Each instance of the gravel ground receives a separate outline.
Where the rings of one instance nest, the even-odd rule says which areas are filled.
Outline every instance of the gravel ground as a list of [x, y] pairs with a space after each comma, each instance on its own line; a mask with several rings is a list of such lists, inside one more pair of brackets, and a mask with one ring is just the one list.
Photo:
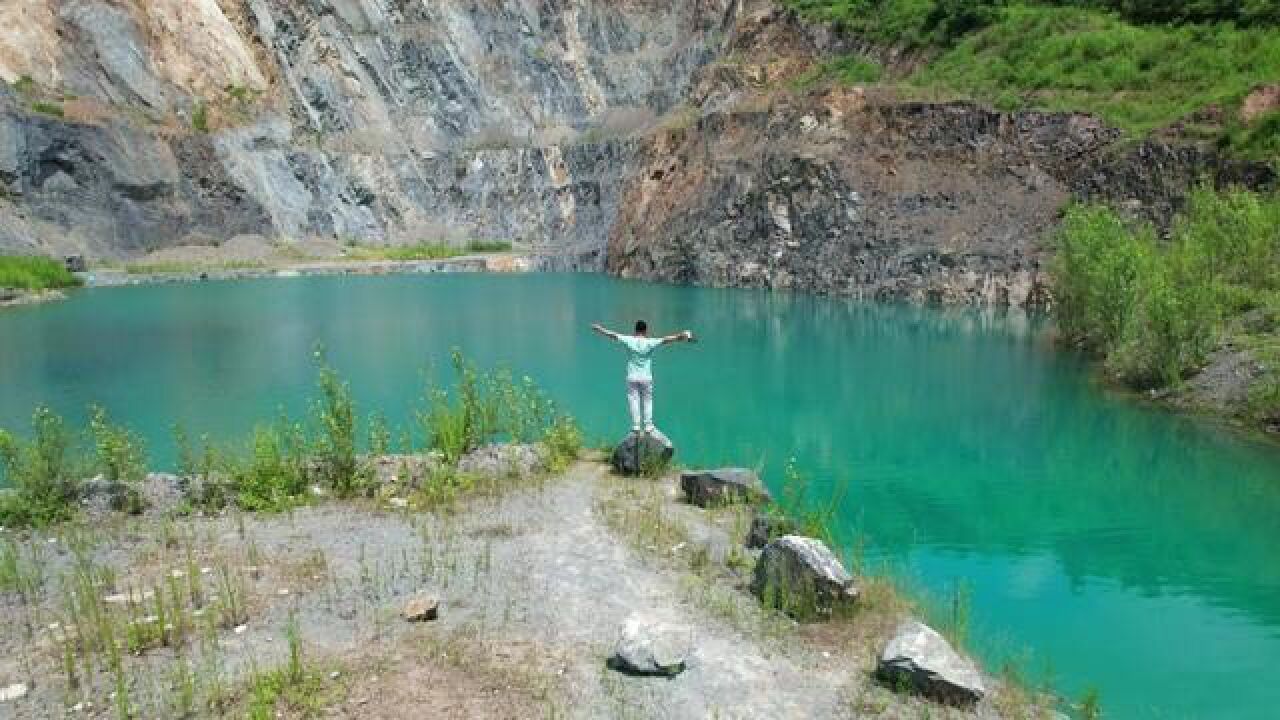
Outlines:
[[[306, 663], [316, 678], [308, 710], [280, 704], [280, 717], [711, 718], [964, 717], [971, 714], [893, 694], [873, 684], [869, 673], [874, 651], [867, 636], [831, 633], [764, 614], [743, 588], [750, 563], [731, 569], [742, 516], [704, 511], [677, 502], [673, 482], [614, 478], [600, 463], [584, 462], [554, 480], [528, 481], [497, 496], [471, 498], [452, 511], [326, 503], [283, 515], [166, 521], [154, 518], [100, 521], [89, 530], [11, 540], [25, 548], [38, 547], [44, 589], [26, 602], [11, 590], [1, 593], [5, 628], [0, 641], [0, 686], [21, 682], [31, 686], [26, 698], [0, 703], [0, 718], [113, 717], [111, 676], [105, 672], [69, 691], [54, 622], [66, 623], [59, 578], [74, 566], [75, 548], [116, 569], [115, 591], [128, 593], [182, 568], [201, 566], [209, 588], [227, 567], [244, 579], [247, 618], [239, 628], [218, 628], [215, 643], [194, 639], [184, 655], [196, 670], [198, 695], [214, 683], [224, 687], [225, 702], [218, 709], [199, 708], [192, 717], [244, 717], [246, 678], [287, 662], [286, 626], [295, 618]], [[634, 613], [687, 634], [692, 650], [686, 671], [671, 679], [627, 676], [605, 667], [625, 621]], [[162, 647], [123, 658], [136, 717], [173, 717], [175, 651]], [[399, 617], [406, 601], [422, 593], [440, 600], [439, 620], [412, 624]], [[663, 524], [683, 528], [683, 542], [661, 547], [644, 526], [646, 497]], [[709, 571], [690, 573], [689, 553], [702, 553]], [[976, 715], [994, 716], [995, 708], [983, 705]]]

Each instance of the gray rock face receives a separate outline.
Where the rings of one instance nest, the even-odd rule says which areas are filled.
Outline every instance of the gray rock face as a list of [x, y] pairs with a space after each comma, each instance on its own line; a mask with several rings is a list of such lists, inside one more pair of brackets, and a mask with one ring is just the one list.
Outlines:
[[546, 451], [541, 445], [523, 444], [496, 444], [480, 448], [464, 456], [459, 460], [457, 470], [463, 473], [499, 477], [527, 477], [545, 471], [547, 467]]
[[851, 576], [827, 546], [819, 540], [795, 535], [786, 535], [768, 543], [757, 561], [750, 589], [767, 604], [782, 610], [799, 619], [807, 619], [830, 614], [836, 609], [857, 599], [858, 591]]
[[877, 677], [892, 689], [905, 688], [939, 701], [961, 706], [968, 706], [978, 703], [987, 693], [982, 676], [972, 661], [956, 652], [940, 634], [919, 621], [910, 621], [901, 625], [880, 656], [877, 668]]
[[671, 627], [647, 618], [640, 614], [634, 614], [626, 620], [619, 639], [608, 662], [609, 667], [624, 673], [636, 675], [672, 677], [684, 671], [692, 648], [691, 633], [687, 630]]
[[[734, 2], [722, 0], [671, 5], [590, 0], [535, 4], [520, 1], [389, 3], [373, 0], [245, 0], [239, 3], [157, 0], [126, 10], [92, 0], [33, 0], [25, 34], [0, 60], [0, 77], [34, 77], [35, 96], [0, 87], [0, 194], [16, 211], [0, 213], [0, 249], [126, 258], [171, 245], [215, 242], [248, 233], [289, 240], [316, 237], [384, 243], [497, 238], [519, 243], [561, 268], [599, 267], [605, 237], [640, 137], [685, 96], [693, 72], [717, 57]], [[87, 122], [31, 112], [40, 92], [54, 99], [68, 92], [92, 106]], [[208, 118], [210, 133], [195, 132], [197, 108]], [[58, 56], [56, 78], [42, 57]]]
[[[1277, 173], [1262, 164], [1231, 161], [1205, 149], [1175, 147], [1153, 141], [1128, 149], [1120, 132], [1085, 114], [1029, 112], [1001, 113], [970, 103], [901, 103], [881, 101], [859, 88], [838, 88], [801, 97], [767, 97], [767, 66], [744, 63], [737, 70], [720, 65], [702, 71], [690, 94], [696, 109], [688, 124], [655, 132], [641, 151], [607, 247], [606, 270], [618, 276], [703, 285], [793, 289], [866, 298], [1000, 306], [1044, 306], [1049, 300], [1046, 264], [1058, 211], [1074, 198], [1135, 203], [1146, 216], [1166, 224], [1199, 174], [1254, 187], [1274, 186]], [[738, 23], [729, 48], [740, 57], [762, 58], [778, 47], [820, 59], [849, 50], [847, 38], [808, 32], [789, 14]]]
[[673, 445], [663, 437], [647, 433], [631, 432], [614, 449], [610, 461], [613, 468], [617, 473], [628, 476], [636, 476], [659, 472], [668, 466], [674, 455], [675, 450]]
[[768, 490], [754, 471], [742, 468], [725, 468], [713, 470], [681, 473], [681, 487], [688, 502], [703, 507], [743, 502], [767, 501], [770, 497]]

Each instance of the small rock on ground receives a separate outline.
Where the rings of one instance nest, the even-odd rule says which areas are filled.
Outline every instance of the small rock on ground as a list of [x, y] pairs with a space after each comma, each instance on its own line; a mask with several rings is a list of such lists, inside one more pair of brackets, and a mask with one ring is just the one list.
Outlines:
[[425, 595], [419, 595], [409, 600], [402, 611], [402, 615], [407, 622], [422, 622], [435, 620], [438, 616], [439, 602], [436, 598]]
[[29, 690], [28, 686], [23, 683], [16, 683], [0, 689], [0, 702], [5, 702], [20, 699], [26, 696]]
[[686, 670], [687, 659], [691, 651], [690, 632], [651, 620], [639, 614], [634, 614], [626, 619], [621, 636], [608, 663], [610, 667], [623, 673], [636, 675], [672, 677]]
[[972, 661], [956, 652], [942, 636], [931, 628], [917, 621], [908, 621], [901, 625], [880, 656], [877, 668], [877, 678], [891, 688], [906, 687], [917, 693], [935, 700], [960, 706], [971, 706], [982, 700], [987, 691], [980, 673]]

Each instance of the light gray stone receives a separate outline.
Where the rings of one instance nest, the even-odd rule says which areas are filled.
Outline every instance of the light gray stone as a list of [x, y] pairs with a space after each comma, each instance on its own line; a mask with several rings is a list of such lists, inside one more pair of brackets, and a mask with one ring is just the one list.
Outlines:
[[970, 706], [982, 700], [987, 691], [981, 674], [973, 662], [953, 649], [946, 639], [927, 625], [917, 621], [909, 621], [902, 624], [881, 654], [877, 668], [877, 676], [881, 682], [894, 689], [905, 688], [938, 701], [961, 706]]
[[431, 595], [420, 594], [410, 599], [402, 610], [402, 617], [408, 622], [425, 622], [437, 620], [439, 611], [439, 600]]
[[613, 653], [609, 660], [610, 667], [624, 673], [636, 675], [672, 677], [684, 671], [692, 649], [692, 634], [689, 630], [666, 625], [637, 613], [627, 618]]
[[527, 477], [547, 470], [547, 453], [541, 445], [529, 444], [495, 444], [480, 448], [464, 456], [459, 460], [457, 470], [462, 473], [495, 477]]

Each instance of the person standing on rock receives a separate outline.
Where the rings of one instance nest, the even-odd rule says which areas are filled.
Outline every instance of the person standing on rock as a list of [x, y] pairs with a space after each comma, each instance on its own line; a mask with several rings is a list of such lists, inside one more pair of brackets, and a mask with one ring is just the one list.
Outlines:
[[693, 332], [686, 330], [672, 335], [650, 338], [647, 333], [647, 323], [641, 319], [635, 323], [635, 335], [626, 335], [612, 331], [597, 323], [591, 326], [593, 331], [625, 346], [629, 353], [626, 381], [628, 405], [632, 422], [632, 431], [638, 433], [642, 431], [668, 442], [653, 426], [653, 381], [651, 369], [651, 355], [657, 348], [669, 343], [695, 342]]

